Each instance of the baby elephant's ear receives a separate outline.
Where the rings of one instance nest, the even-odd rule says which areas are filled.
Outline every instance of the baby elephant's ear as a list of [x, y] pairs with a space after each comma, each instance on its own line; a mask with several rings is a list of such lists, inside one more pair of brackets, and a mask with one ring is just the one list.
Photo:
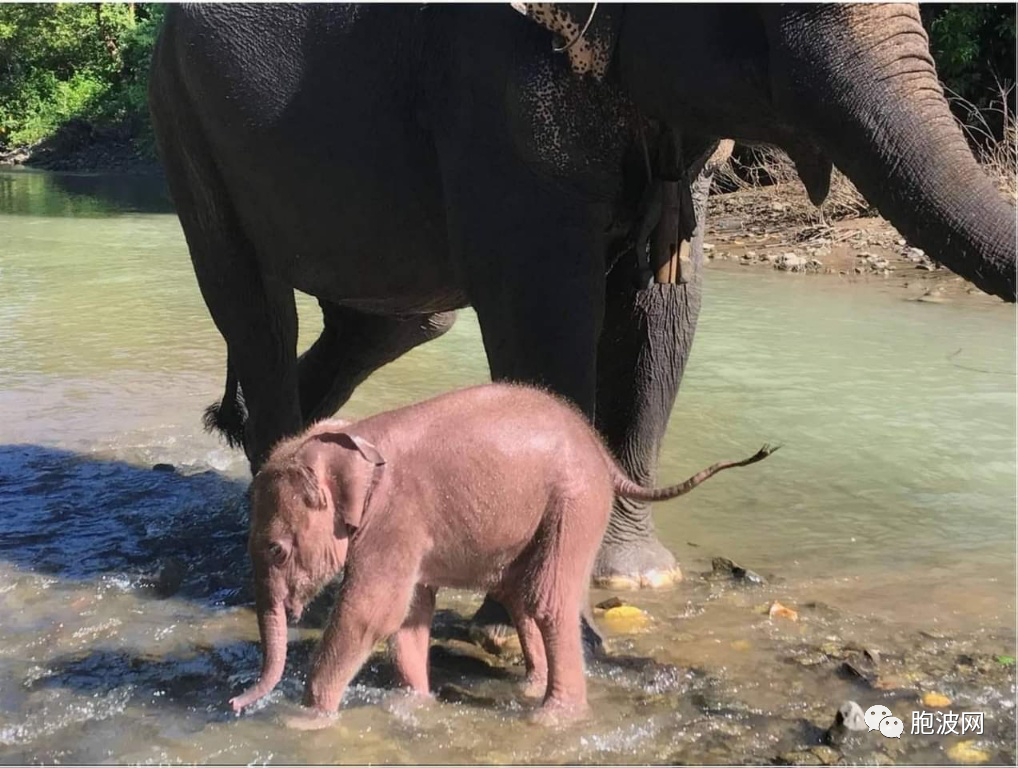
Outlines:
[[333, 497], [335, 505], [335, 532], [338, 537], [349, 535], [350, 530], [359, 527], [370, 503], [372, 494], [380, 479], [385, 460], [374, 445], [359, 436], [344, 432], [319, 434], [315, 439], [325, 448], [323, 461], [318, 468]]

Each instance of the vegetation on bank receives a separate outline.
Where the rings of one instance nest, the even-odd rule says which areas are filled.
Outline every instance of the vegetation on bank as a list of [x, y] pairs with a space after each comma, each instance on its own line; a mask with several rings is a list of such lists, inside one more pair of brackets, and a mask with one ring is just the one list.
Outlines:
[[[145, 92], [152, 50], [166, 6], [158, 3], [17, 3], [0, 5], [0, 150], [48, 142], [72, 146], [113, 139], [130, 142], [140, 155], [152, 155], [152, 144]], [[940, 75], [950, 93], [959, 97], [954, 106], [957, 115], [974, 128], [972, 136], [976, 145], [1008, 138], [1006, 113], [1015, 114], [1015, 90], [1007, 88], [1014, 77], [1016, 28], [1014, 4], [926, 3], [920, 7]]]
[[164, 4], [119, 3], [0, 4], [0, 147], [30, 146], [56, 137], [62, 130], [87, 134], [86, 139], [101, 139], [111, 134], [129, 137], [151, 146], [146, 91], [151, 54], [164, 12]]

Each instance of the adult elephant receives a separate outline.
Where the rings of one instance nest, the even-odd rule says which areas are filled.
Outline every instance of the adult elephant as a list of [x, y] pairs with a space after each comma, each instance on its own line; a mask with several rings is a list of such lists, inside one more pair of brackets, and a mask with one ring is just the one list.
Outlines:
[[[538, 381], [576, 402], [597, 424], [630, 476], [653, 484], [658, 448], [691, 345], [700, 301], [702, 215], [718, 136], [775, 144], [789, 152], [814, 203], [826, 196], [833, 161], [911, 242], [988, 292], [1015, 301], [1015, 213], [977, 166], [947, 107], [915, 5], [341, 5], [202, 5], [170, 7], [154, 59], [149, 96], [159, 147], [203, 296], [228, 348], [227, 396], [209, 418], [245, 448], [254, 470], [277, 440], [338, 409], [371, 371], [448, 329], [458, 307], [475, 306], [493, 378]], [[648, 508], [618, 502], [594, 577], [635, 586], [668, 583], [677, 575], [673, 557], [656, 541]], [[319, 298], [325, 328], [315, 345], [298, 360], [294, 288]], [[674, 254], [683, 239], [693, 241], [688, 256]], [[647, 285], [647, 275], [658, 267], [658, 284]]]

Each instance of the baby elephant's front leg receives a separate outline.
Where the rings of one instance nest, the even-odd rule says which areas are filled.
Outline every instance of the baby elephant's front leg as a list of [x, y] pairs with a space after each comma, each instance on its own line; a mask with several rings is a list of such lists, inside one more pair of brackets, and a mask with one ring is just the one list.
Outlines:
[[409, 611], [401, 627], [392, 638], [392, 650], [397, 674], [401, 683], [419, 694], [425, 695], [429, 694], [428, 658], [431, 626], [433, 617], [437, 590], [424, 585], [417, 585]]
[[304, 695], [304, 705], [325, 713], [335, 712], [350, 681], [366, 661], [376, 643], [397, 630], [407, 613], [414, 587], [413, 580], [394, 578], [395, 574], [382, 571], [360, 579], [358, 572], [348, 572], [338, 601], [314, 659]]

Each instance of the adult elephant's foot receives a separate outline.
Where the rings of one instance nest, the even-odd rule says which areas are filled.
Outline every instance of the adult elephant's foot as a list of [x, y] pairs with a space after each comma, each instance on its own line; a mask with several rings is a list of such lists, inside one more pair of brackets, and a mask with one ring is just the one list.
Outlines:
[[507, 610], [490, 596], [486, 596], [481, 606], [470, 620], [468, 632], [471, 641], [493, 655], [501, 656], [522, 654], [522, 650], [518, 636]]
[[[490, 596], [486, 596], [482, 604], [470, 621], [468, 632], [471, 641], [493, 655], [500, 656], [522, 656], [522, 648], [518, 635], [507, 610]], [[591, 626], [585, 617], [580, 617], [584, 655], [588, 659], [596, 658], [604, 653], [603, 639], [595, 627]]]
[[651, 532], [649, 536], [622, 540], [605, 539], [597, 556], [592, 574], [592, 582], [595, 587], [614, 590], [626, 590], [667, 588], [682, 580], [682, 573], [674, 557]]

